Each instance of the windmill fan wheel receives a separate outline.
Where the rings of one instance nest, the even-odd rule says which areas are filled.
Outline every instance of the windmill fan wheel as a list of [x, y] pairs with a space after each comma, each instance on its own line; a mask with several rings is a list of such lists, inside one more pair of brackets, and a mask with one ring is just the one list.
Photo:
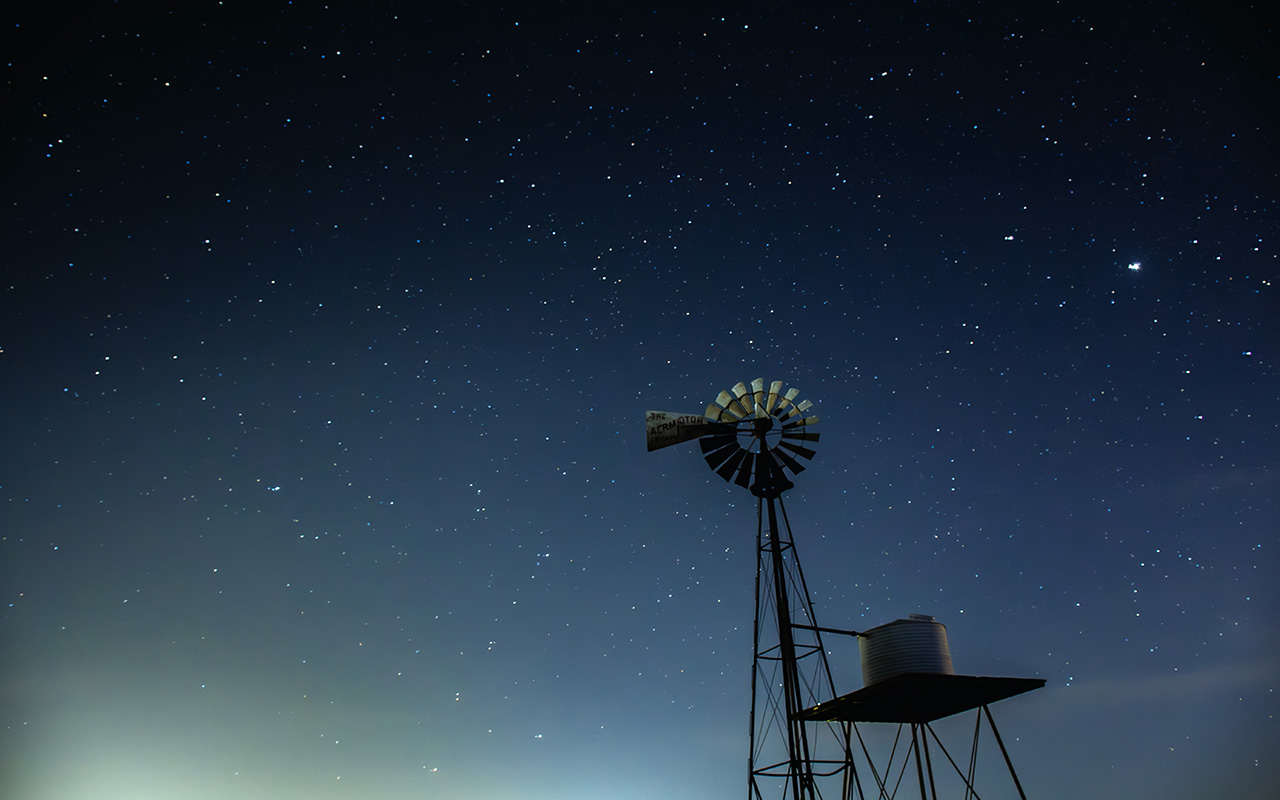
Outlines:
[[798, 459], [811, 460], [816, 452], [810, 447], [818, 441], [820, 434], [809, 429], [819, 421], [818, 415], [805, 415], [813, 405], [807, 400], [796, 402], [800, 390], [791, 388], [783, 392], [783, 381], [773, 381], [766, 390], [764, 380], [757, 378], [749, 386], [740, 382], [728, 391], [722, 391], [714, 402], [708, 405], [705, 417], [712, 424], [708, 433], [698, 440], [706, 462], [722, 478], [748, 489], [758, 496], [777, 496], [794, 485], [786, 474], [797, 475], [805, 468]]

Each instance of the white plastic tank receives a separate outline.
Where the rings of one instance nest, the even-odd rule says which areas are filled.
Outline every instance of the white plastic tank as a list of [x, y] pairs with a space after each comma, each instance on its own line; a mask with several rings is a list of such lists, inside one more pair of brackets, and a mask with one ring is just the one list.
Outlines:
[[863, 633], [859, 640], [864, 686], [869, 686], [904, 673], [954, 674], [945, 626], [927, 615], [911, 614], [908, 619], [900, 619], [877, 627]]

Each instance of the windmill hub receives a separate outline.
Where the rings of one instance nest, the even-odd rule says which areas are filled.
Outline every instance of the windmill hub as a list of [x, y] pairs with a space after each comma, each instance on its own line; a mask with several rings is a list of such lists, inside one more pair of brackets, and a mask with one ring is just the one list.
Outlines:
[[772, 416], [766, 416], [761, 418], [757, 418], [754, 422], [754, 430], [752, 434], [763, 441], [765, 437], [774, 427]]

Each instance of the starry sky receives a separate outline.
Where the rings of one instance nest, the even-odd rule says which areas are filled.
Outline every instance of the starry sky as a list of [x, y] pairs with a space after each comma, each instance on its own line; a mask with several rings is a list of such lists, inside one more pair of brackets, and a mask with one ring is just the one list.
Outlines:
[[[0, 436], [0, 795], [15, 800], [338, 798], [742, 798], [746, 788], [756, 500], [707, 469], [695, 444], [645, 452], [644, 411], [702, 412], [721, 390], [757, 377], [798, 387], [822, 418], [817, 456], [784, 499], [821, 624], [861, 630], [918, 612], [946, 623], [958, 673], [1045, 678], [1047, 687], [992, 708], [1029, 797], [1265, 798], [1279, 781], [1280, 285], [1277, 58], [1262, 10], [1231, 3], [590, 4], [201, 2], [174, 4], [83, 2], [74, 11], [30, 2], [6, 14], [0, 228]], [[842, 692], [861, 687], [856, 644], [829, 644]]]

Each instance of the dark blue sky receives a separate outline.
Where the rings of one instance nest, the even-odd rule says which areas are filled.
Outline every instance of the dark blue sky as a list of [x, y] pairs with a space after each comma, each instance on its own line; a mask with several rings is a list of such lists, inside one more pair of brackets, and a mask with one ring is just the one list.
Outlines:
[[[733, 798], [745, 791], [754, 564], [755, 500], [706, 469], [696, 445], [645, 453], [644, 410], [699, 412], [723, 389], [758, 376], [799, 387], [822, 417], [819, 454], [785, 499], [821, 624], [858, 630], [921, 612], [946, 623], [957, 672], [1045, 678], [1047, 687], [994, 708], [1028, 797], [1269, 797], [1276, 784], [1280, 405], [1277, 195], [1277, 61], [1261, 13], [1231, 4], [881, 5], [865, 8], [511, 6], [196, 2], [175, 11], [145, 4], [85, 3], [74, 14], [30, 4], [10, 17], [5, 65], [0, 367], [5, 461], [0, 468], [0, 793], [7, 798]], [[831, 649], [843, 691], [860, 688], [856, 649]]]

